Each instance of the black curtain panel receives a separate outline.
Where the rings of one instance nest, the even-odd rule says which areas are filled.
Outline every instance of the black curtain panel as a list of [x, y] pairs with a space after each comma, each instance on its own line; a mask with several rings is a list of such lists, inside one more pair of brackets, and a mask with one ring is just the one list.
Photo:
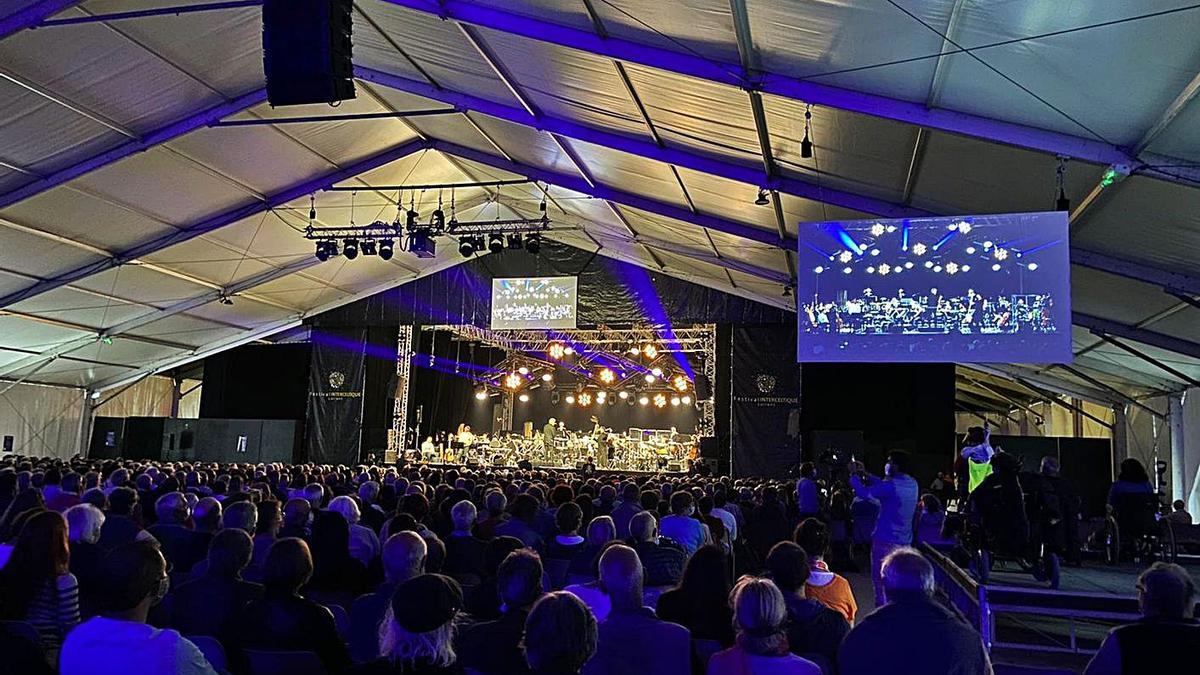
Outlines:
[[733, 327], [730, 372], [732, 387], [731, 421], [732, 471], [735, 476], [765, 476], [782, 477], [798, 462], [800, 455], [800, 370], [795, 357], [796, 331], [794, 324], [776, 325], [742, 325]]
[[358, 463], [362, 420], [368, 328], [359, 327], [324, 331], [313, 341], [307, 414], [307, 460], [323, 464], [352, 464]]

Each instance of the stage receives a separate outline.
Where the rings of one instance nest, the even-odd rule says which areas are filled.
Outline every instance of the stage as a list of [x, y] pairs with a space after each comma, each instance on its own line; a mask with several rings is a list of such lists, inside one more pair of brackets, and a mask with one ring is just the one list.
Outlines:
[[[426, 467], [444, 472], [450, 470], [460, 471], [464, 469], [475, 471], [517, 471], [522, 469], [515, 465], [493, 465], [432, 463], [407, 461], [396, 465], [398, 469], [406, 469]], [[603, 469], [597, 467], [586, 475], [602, 477], [625, 476], [648, 476], [681, 477], [689, 474], [685, 471], [649, 471], [618, 469]], [[538, 465], [532, 465], [531, 471], [552, 471], [582, 473], [586, 470], [577, 467]]]

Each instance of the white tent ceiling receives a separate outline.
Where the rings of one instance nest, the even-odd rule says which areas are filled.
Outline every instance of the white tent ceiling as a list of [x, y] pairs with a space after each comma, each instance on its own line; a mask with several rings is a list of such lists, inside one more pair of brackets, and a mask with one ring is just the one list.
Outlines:
[[[372, 186], [531, 177], [548, 184], [557, 240], [782, 307], [798, 222], [838, 218], [1046, 210], [1053, 202], [1057, 154], [1069, 157], [1066, 187], [1072, 199], [1076, 372], [1029, 366], [1017, 374], [1102, 399], [1181, 388], [1199, 377], [1200, 197], [1200, 9], [1179, 0], [1078, 4], [1022, 0], [995, 4], [960, 0], [689, 0], [683, 3], [636, 0], [359, 0], [354, 17], [358, 98], [341, 105], [270, 109], [263, 93], [260, 9], [252, 6], [134, 17], [108, 16], [179, 5], [186, 0], [11, 0], [0, 7], [0, 378], [95, 388], [108, 387], [294, 326], [305, 317], [462, 261], [451, 244], [438, 257], [317, 261], [302, 233], [314, 191], [321, 225], [391, 218], [397, 193]], [[459, 190], [460, 213], [535, 214], [542, 193], [523, 188]], [[451, 109], [436, 116], [212, 127], [217, 121]], [[810, 103], [816, 154], [800, 157], [804, 112]], [[1126, 165], [1135, 175], [1102, 190], [1098, 183], [1109, 164]], [[772, 189], [772, 206], [754, 206], [759, 185]], [[330, 184], [361, 187], [358, 193], [320, 191]]]

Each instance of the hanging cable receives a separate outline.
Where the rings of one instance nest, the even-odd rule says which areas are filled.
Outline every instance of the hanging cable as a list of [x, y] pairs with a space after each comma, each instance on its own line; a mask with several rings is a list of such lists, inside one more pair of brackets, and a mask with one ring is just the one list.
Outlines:
[[1071, 203], [1065, 192], [1065, 180], [1067, 157], [1060, 155], [1058, 158], [1058, 165], [1056, 171], [1056, 177], [1057, 197], [1055, 203], [1055, 210], [1060, 211], [1069, 212]]

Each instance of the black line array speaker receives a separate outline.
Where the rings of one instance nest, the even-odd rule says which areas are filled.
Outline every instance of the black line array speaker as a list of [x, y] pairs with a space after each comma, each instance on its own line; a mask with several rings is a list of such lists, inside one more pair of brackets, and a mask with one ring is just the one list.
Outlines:
[[697, 373], [694, 384], [696, 393], [696, 400], [701, 401], [712, 399], [712, 390], [711, 383], [706, 375]]
[[273, 106], [328, 103], [355, 98], [352, 59], [352, 0], [265, 0], [263, 7], [263, 33], [264, 65], [269, 103]]

